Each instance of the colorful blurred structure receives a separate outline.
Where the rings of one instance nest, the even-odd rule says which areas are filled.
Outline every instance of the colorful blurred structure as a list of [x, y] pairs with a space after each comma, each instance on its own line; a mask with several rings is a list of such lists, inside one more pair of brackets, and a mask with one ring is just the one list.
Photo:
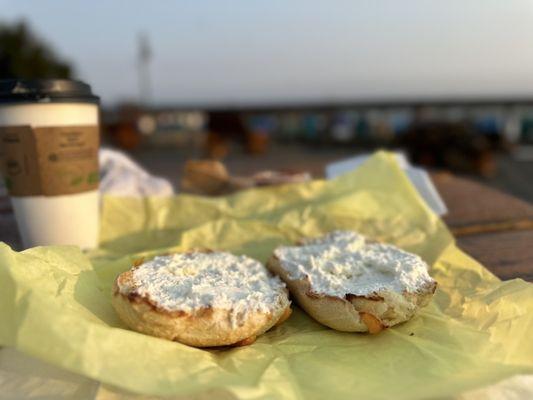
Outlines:
[[513, 145], [533, 143], [533, 99], [515, 99], [499, 100], [481, 99], [475, 100], [369, 102], [331, 105], [293, 105], [282, 107], [214, 107], [210, 108], [194, 107], [142, 107], [126, 104], [112, 110], [106, 110], [103, 115], [104, 131], [111, 143], [126, 149], [133, 149], [142, 145], [172, 145], [179, 146], [205, 143], [205, 153], [213, 158], [223, 158], [229, 153], [229, 142], [241, 143], [243, 149], [252, 154], [259, 154], [266, 151], [270, 141], [285, 143], [304, 143], [308, 145], [351, 146], [355, 149], [371, 149], [375, 147], [402, 147], [410, 154], [413, 161], [424, 165], [446, 167], [459, 171], [489, 175], [494, 171], [493, 152], [509, 150]]

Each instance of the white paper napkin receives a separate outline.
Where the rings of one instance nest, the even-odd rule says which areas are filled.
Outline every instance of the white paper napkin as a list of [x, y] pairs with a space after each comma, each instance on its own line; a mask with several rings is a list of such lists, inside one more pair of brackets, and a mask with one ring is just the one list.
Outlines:
[[[428, 173], [423, 169], [418, 167], [414, 167], [408, 160], [404, 153], [400, 152], [394, 152], [399, 165], [406, 173], [408, 177], [426, 203], [437, 215], [441, 216], [446, 214], [448, 210], [445, 204], [434, 185]], [[325, 168], [325, 175], [327, 179], [332, 179], [342, 174], [356, 169], [370, 157], [370, 154], [362, 154], [328, 164]]]

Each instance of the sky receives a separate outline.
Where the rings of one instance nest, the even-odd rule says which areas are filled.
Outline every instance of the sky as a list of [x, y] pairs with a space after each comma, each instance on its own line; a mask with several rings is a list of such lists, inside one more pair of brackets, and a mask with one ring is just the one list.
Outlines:
[[183, 104], [216, 103], [220, 104], [313, 102], [424, 97], [529, 96], [533, 94], [533, 1], [527, 0], [372, 0], [283, 1], [273, 0], [160, 1], [0, 0], [0, 21], [9, 22], [24, 18], [60, 55], [73, 63], [80, 79], [88, 82], [107, 104], [139, 98], [138, 37], [142, 31], [148, 36], [152, 51], [149, 69], [152, 102], [158, 104]]

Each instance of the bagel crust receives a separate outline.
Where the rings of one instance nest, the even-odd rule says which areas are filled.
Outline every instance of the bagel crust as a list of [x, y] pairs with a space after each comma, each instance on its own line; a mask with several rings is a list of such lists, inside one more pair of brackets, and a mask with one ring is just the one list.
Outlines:
[[[291, 313], [287, 290], [281, 282], [268, 281], [272, 288], [273, 294], [271, 303], [259, 308], [242, 309], [242, 304], [236, 309], [226, 306], [217, 308], [217, 299], [199, 307], [170, 308], [167, 303], [163, 304], [154, 300], [158, 297], [155, 291], [151, 293], [141, 290], [140, 283], [136, 281], [135, 269], [148, 265], [142, 262], [135, 262], [133, 267], [116, 278], [113, 288], [112, 303], [118, 315], [127, 326], [136, 331], [153, 336], [175, 341], [195, 347], [211, 347], [233, 345], [238, 346], [253, 343], [255, 338], [285, 320]], [[215, 296], [219, 295], [221, 290], [231, 290], [222, 286], [213, 285], [211, 290], [209, 286], [202, 288]], [[265, 268], [264, 279], [272, 280], [279, 279], [270, 275]], [[195, 254], [223, 254], [214, 252], [192, 252], [192, 262]], [[195, 268], [194, 264], [189, 263], [186, 267], [189, 274]], [[238, 257], [226, 254], [230, 259]], [[247, 258], [248, 262], [258, 262]], [[236, 307], [240, 304], [235, 303]]]
[[[419, 309], [429, 303], [436, 289], [437, 283], [424, 271], [419, 271], [420, 276], [410, 281], [409, 290], [401, 289], [387, 282], [380, 282], [382, 274], [376, 273], [374, 281], [364, 280], [361, 287], [357, 287], [357, 279], [349, 276], [351, 287], [358, 289], [356, 294], [347, 292], [339, 294], [339, 288], [330, 288], [322, 281], [314, 288], [308, 274], [301, 272], [295, 277], [295, 264], [292, 260], [282, 257], [288, 253], [279, 250], [286, 249], [305, 252], [304, 247], [309, 244], [325, 245], [324, 249], [318, 252], [324, 254], [336, 254], [328, 245], [337, 240], [351, 242], [336, 252], [354, 253], [361, 250], [365, 245], [365, 238], [354, 232], [332, 232], [322, 238], [310, 240], [294, 247], [280, 247], [276, 249], [267, 264], [267, 268], [279, 276], [288, 286], [291, 294], [302, 308], [313, 318], [322, 324], [336, 330], [348, 332], [362, 332], [377, 333], [384, 329], [411, 319]], [[383, 251], [397, 251], [403, 256], [410, 256], [416, 262], [424, 262], [417, 257], [388, 245], [369, 244], [373, 252], [382, 250], [381, 246], [387, 246]], [[312, 257], [308, 257], [308, 264], [304, 265], [307, 259], [303, 257], [298, 260], [300, 270], [308, 271], [316, 271], [316, 260]], [[333, 278], [342, 280], [346, 274], [344, 270]], [[407, 265], [404, 272], [400, 265], [398, 275], [406, 274]], [[335, 266], [328, 266], [332, 272], [327, 272], [335, 275]]]

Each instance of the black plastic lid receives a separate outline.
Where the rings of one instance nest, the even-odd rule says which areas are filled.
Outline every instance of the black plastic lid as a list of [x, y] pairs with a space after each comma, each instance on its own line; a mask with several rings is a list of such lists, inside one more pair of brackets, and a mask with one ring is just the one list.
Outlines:
[[80, 81], [61, 79], [2, 79], [0, 82], [0, 103], [22, 103], [33, 102], [43, 103], [68, 102], [99, 103], [99, 97], [93, 94], [90, 85]]

